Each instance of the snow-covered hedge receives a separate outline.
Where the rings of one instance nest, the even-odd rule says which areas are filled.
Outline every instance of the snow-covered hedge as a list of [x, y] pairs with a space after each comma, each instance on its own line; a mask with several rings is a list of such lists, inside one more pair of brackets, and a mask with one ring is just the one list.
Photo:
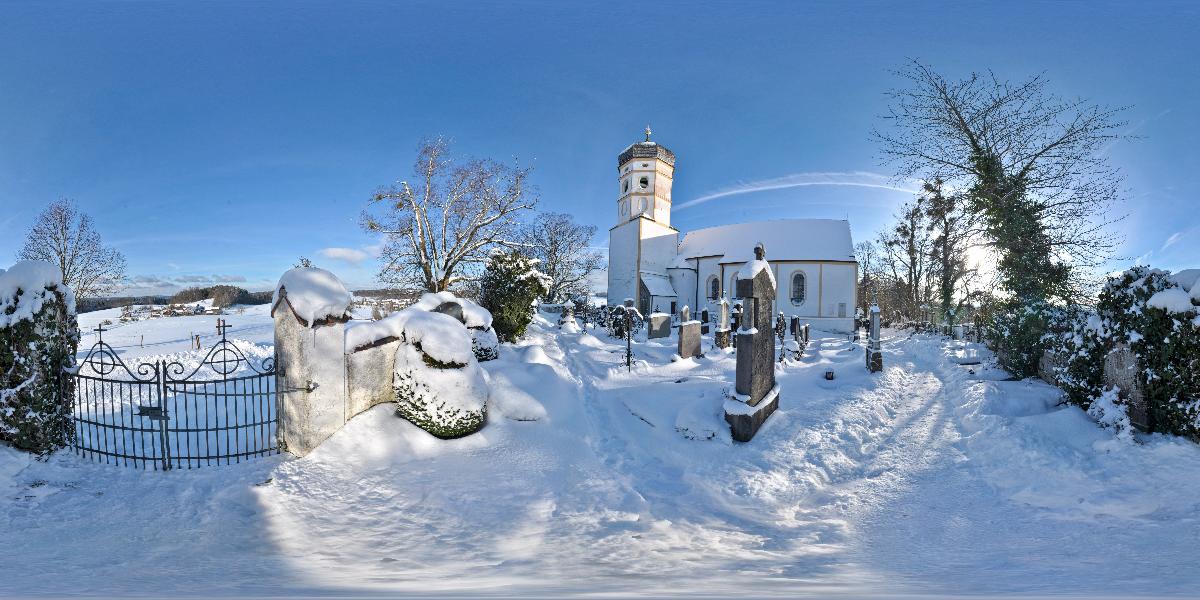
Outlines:
[[1110, 279], [1100, 295], [1095, 313], [1079, 312], [1070, 316], [1068, 330], [1056, 340], [1052, 347], [1063, 359], [1063, 365], [1057, 369], [1056, 377], [1073, 402], [1087, 408], [1104, 394], [1104, 358], [1120, 343], [1127, 344], [1139, 362], [1138, 380], [1145, 396], [1152, 430], [1200, 438], [1200, 287], [1194, 280], [1180, 279], [1164, 271], [1142, 267], [1136, 267]]
[[391, 315], [378, 323], [387, 323], [403, 342], [397, 350], [394, 383], [399, 415], [439, 438], [457, 438], [476, 432], [486, 423], [489, 390], [486, 378], [473, 353], [471, 336], [458, 320], [448, 314], [409, 309]]
[[64, 369], [71, 367], [79, 339], [73, 292], [63, 284], [57, 267], [42, 261], [23, 261], [6, 271], [0, 270], [0, 439], [21, 448], [43, 454], [63, 446], [69, 442], [72, 430], [71, 419], [72, 378], [63, 376]]

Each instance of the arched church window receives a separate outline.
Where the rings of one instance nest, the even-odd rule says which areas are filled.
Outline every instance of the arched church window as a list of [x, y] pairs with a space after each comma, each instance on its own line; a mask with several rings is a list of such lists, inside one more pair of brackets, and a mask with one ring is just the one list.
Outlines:
[[720, 284], [719, 280], [716, 276], [712, 276], [709, 278], [708, 291], [708, 296], [709, 300], [716, 301], [720, 295]]
[[644, 176], [640, 178], [639, 184], [642, 189], [646, 189], [648, 186], [648, 177]]
[[624, 192], [628, 192], [629, 190], [629, 180], [627, 179], [623, 181], [622, 190]]
[[802, 272], [796, 272], [792, 277], [790, 299], [792, 304], [799, 305], [805, 303], [806, 293], [806, 275]]

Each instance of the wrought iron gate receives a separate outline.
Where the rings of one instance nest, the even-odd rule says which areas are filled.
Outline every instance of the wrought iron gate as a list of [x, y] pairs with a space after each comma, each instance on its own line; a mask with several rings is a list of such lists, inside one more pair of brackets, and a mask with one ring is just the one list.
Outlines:
[[278, 408], [274, 358], [265, 358], [257, 365], [225, 335], [229, 326], [218, 320], [220, 339], [205, 355], [198, 365], [190, 369], [180, 362], [161, 360], [129, 368], [103, 339], [104, 326], [97, 328], [98, 339], [81, 362], [66, 374], [75, 380], [72, 404], [74, 423], [73, 447], [79, 455], [107, 463], [161, 470], [231, 463], [279, 452], [276, 434]]

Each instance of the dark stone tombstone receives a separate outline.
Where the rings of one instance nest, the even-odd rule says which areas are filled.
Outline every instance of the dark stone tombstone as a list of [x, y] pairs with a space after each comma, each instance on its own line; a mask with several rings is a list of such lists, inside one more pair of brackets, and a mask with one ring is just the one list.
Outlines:
[[709, 310], [706, 308], [701, 310], [701, 334], [706, 335], [710, 333], [710, 315]]
[[465, 324], [465, 317], [461, 305], [456, 302], [444, 302], [433, 309], [433, 311], [451, 316], [460, 322]]
[[880, 341], [880, 310], [878, 306], [873, 304], [870, 309], [870, 321], [866, 351], [866, 367], [871, 373], [882, 371], [883, 362]]
[[739, 275], [736, 292], [747, 304], [744, 313], [744, 321], [736, 333], [738, 347], [736, 373], [735, 397], [725, 402], [725, 417], [731, 428], [733, 440], [744, 442], [751, 440], [765, 421], [778, 408], [779, 390], [775, 382], [773, 314], [773, 302], [776, 296], [776, 287], [765, 259], [765, 249], [759, 245], [754, 248], [756, 260], [747, 264]]

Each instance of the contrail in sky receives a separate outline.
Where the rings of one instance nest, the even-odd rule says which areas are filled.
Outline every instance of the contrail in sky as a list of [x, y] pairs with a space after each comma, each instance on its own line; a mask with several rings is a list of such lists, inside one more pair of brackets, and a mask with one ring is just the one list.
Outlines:
[[813, 172], [811, 173], [797, 173], [779, 177], [743, 183], [727, 188], [678, 204], [674, 205], [673, 210], [681, 210], [717, 199], [730, 196], [769, 190], [814, 186], [841, 186], [864, 187], [890, 190], [910, 194], [918, 192], [921, 188], [915, 183], [908, 186], [896, 183], [888, 177], [876, 173], [866, 172]]

